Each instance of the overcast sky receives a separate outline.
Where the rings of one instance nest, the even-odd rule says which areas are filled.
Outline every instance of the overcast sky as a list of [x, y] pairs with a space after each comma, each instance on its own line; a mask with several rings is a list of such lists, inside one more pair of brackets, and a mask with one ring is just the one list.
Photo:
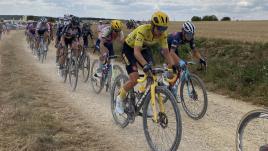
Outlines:
[[164, 11], [169, 15], [171, 20], [190, 20], [193, 15], [201, 16], [214, 14], [220, 18], [224, 16], [229, 16], [233, 19], [248, 20], [268, 20], [268, 0], [0, 0], [0, 15], [27, 15], [50, 16], [59, 17], [66, 13], [70, 13], [82, 17], [93, 17], [116, 18], [128, 19], [131, 18], [142, 20], [147, 20], [155, 10], [160, 10]]

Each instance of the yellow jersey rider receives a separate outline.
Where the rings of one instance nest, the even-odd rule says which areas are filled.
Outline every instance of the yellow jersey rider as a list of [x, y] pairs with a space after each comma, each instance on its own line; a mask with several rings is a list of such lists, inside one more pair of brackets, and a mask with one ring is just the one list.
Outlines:
[[[152, 15], [151, 20], [151, 24], [142, 25], [138, 27], [129, 34], [125, 40], [123, 47], [122, 53], [124, 60], [126, 64], [126, 69], [129, 76], [129, 79], [123, 86], [120, 90], [120, 92], [116, 99], [116, 105], [115, 112], [120, 114], [124, 113], [124, 101], [126, 97], [127, 92], [133, 88], [137, 84], [137, 80], [139, 77], [137, 66], [137, 63], [142, 67], [144, 72], [147, 73], [151, 71], [153, 62], [152, 53], [148, 47], [153, 46], [151, 45], [159, 44], [162, 50], [163, 54], [169, 65], [174, 65], [173, 61], [169, 52], [167, 40], [167, 31], [169, 20], [169, 18], [167, 14], [161, 11], [157, 11]], [[172, 67], [176, 68], [175, 66]]]

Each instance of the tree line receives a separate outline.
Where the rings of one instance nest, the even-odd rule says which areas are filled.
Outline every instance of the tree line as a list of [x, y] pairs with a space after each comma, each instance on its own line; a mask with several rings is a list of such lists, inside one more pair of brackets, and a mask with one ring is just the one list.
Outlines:
[[[206, 15], [202, 17], [197, 16], [193, 16], [191, 19], [191, 21], [219, 21], [219, 20], [217, 16], [215, 15]], [[220, 21], [231, 21], [231, 18], [227, 16], [222, 18], [221, 19]]]

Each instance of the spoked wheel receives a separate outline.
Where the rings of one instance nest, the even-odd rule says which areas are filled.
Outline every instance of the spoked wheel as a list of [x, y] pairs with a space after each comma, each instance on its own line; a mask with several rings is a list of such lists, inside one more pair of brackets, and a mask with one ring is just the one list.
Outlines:
[[260, 110], [255, 110], [248, 113], [242, 118], [238, 126], [236, 133], [236, 147], [237, 151], [267, 151], [268, 149], [268, 110], [262, 109], [258, 109]]
[[106, 91], [111, 91], [111, 88], [115, 80], [115, 78], [124, 73], [123, 69], [118, 65], [114, 64], [116, 65], [112, 65], [112, 67], [109, 72], [107, 85], [106, 86]]
[[195, 74], [191, 74], [188, 78], [187, 80], [182, 81], [180, 91], [180, 95], [183, 108], [188, 116], [195, 120], [201, 119], [205, 114], [207, 110], [208, 103], [207, 94], [204, 84], [200, 78], [196, 75]]
[[99, 60], [95, 59], [92, 64], [90, 72], [91, 73], [90, 76], [90, 80], [92, 87], [95, 92], [95, 93], [99, 94], [103, 88], [104, 86], [104, 81], [102, 75], [98, 75], [97, 73], [101, 73], [103, 71], [97, 71], [99, 70], [103, 70], [99, 68]]
[[83, 81], [86, 82], [87, 82], [90, 74], [90, 59], [89, 55], [85, 54], [81, 57], [80, 63], [81, 67], [80, 67], [82, 71]]
[[[181, 118], [178, 106], [177, 105], [175, 97], [172, 94], [166, 87], [156, 87], [155, 94], [156, 99], [155, 106], [157, 118], [157, 121], [154, 121], [152, 117], [153, 115], [152, 106], [150, 102], [151, 98], [151, 94], [149, 92], [145, 99], [146, 101], [143, 107], [143, 123], [144, 133], [147, 141], [151, 149], [155, 151], [176, 151], [178, 148], [181, 140], [182, 128]], [[164, 108], [164, 112], [159, 109], [163, 106]], [[163, 102], [164, 97], [166, 102]]]
[[126, 113], [122, 114], [119, 114], [115, 112], [116, 102], [116, 98], [119, 93], [120, 88], [121, 88], [128, 79], [128, 77], [124, 74], [123, 74], [119, 75], [119, 76], [115, 78], [115, 80], [111, 89], [111, 110], [113, 117], [114, 120], [116, 124], [120, 126], [122, 128], [126, 127], [129, 123], [128, 117]]
[[72, 91], [75, 91], [77, 86], [78, 78], [78, 62], [76, 57], [72, 56], [70, 59], [69, 64], [69, 74], [68, 72], [69, 76], [69, 81], [71, 88]]

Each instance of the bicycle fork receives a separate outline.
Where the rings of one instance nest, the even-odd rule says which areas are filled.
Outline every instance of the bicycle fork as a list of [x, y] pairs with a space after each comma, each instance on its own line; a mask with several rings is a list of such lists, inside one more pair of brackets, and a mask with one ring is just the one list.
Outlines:
[[[153, 112], [153, 121], [156, 123], [160, 122], [158, 120], [158, 115], [156, 109], [156, 90], [155, 92], [157, 84], [156, 80], [157, 80], [155, 76], [153, 76], [153, 84], [150, 86], [151, 90], [150, 89], [151, 93], [151, 100], [150, 100]], [[166, 112], [165, 111], [165, 109], [162, 97], [161, 96], [159, 92], [158, 97], [158, 101], [161, 114], [162, 113]]]

